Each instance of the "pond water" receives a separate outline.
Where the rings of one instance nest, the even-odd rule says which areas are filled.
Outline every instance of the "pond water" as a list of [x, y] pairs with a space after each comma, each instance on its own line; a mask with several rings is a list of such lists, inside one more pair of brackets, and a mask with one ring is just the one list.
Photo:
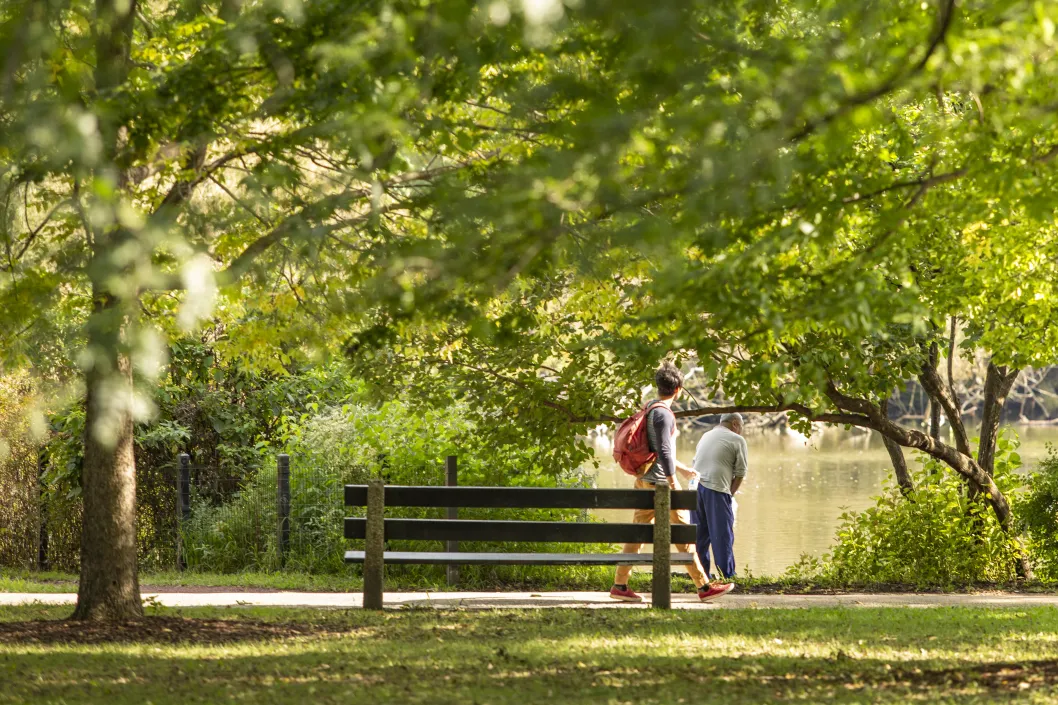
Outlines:
[[[807, 439], [795, 433], [768, 432], [746, 435], [749, 448], [749, 473], [737, 498], [738, 506], [735, 531], [735, 553], [739, 573], [779, 576], [803, 554], [820, 556], [830, 549], [842, 512], [861, 510], [871, 506], [891, 471], [890, 461], [880, 437], [874, 433], [860, 433], [827, 427]], [[1048, 442], [1058, 445], [1057, 427], [1014, 427], [1021, 442], [1020, 452], [1024, 470], [1029, 470], [1045, 455]], [[613, 462], [607, 440], [599, 440], [595, 450], [602, 466], [597, 470], [588, 466], [585, 471], [595, 476], [599, 487], [630, 487], [634, 481]], [[681, 433], [677, 440], [677, 457], [688, 465], [692, 464], [695, 446], [704, 430]], [[607, 521], [630, 521], [630, 511], [603, 511], [598, 514]], [[916, 462], [913, 454], [904, 450], [910, 466]]]

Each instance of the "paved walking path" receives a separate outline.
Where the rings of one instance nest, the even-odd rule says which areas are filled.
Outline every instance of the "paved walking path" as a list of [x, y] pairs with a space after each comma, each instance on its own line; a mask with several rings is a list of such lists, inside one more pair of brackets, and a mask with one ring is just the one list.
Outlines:
[[[787, 595], [731, 594], [711, 604], [700, 603], [693, 594], [674, 594], [672, 601], [676, 609], [789, 608], [832, 607], [943, 607], [947, 606], [1004, 607], [1018, 608], [1044, 606], [1058, 607], [1058, 594], [996, 593], [967, 594], [881, 594]], [[485, 592], [437, 592], [433, 593], [385, 593], [385, 605], [391, 608], [531, 608], [564, 607], [594, 608], [637, 607], [610, 600], [605, 592], [491, 593]], [[361, 607], [361, 593], [280, 592], [203, 592], [143, 593], [143, 598], [156, 604], [173, 607], [228, 606], [262, 606], [340, 608]], [[76, 595], [68, 593], [0, 593], [0, 605], [15, 605], [36, 603], [53, 604], [74, 604]], [[638, 606], [647, 607], [650, 595], [644, 595], [647, 602]]]

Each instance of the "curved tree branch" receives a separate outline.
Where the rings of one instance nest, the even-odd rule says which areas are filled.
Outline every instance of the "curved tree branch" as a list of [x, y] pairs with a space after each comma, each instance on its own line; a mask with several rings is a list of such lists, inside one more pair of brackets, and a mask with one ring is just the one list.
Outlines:
[[[953, 431], [958, 451], [968, 456], [972, 454], [968, 437], [958, 403], [952, 396], [950, 389], [943, 381], [935, 366], [936, 356], [932, 354], [933, 347], [931, 345], [931, 353], [921, 369], [919, 377], [920, 383], [930, 398], [931, 410], [931, 416], [934, 409], [942, 409]], [[933, 431], [931, 419], [931, 436]]]
[[825, 126], [848, 112], [854, 108], [871, 102], [886, 95], [896, 89], [904, 82], [924, 69], [929, 60], [943, 43], [952, 22], [956, 4], [955, 0], [942, 0], [937, 19], [928, 45], [920, 58], [912, 65], [899, 69], [877, 86], [854, 95], [832, 111], [816, 119], [807, 121], [804, 126], [790, 137], [790, 141], [797, 142], [812, 134], [821, 127]]

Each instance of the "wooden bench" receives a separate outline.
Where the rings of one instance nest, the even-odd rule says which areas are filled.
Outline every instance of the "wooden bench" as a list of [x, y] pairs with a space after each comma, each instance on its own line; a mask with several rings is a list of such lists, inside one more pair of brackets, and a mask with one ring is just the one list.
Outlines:
[[[346, 517], [344, 525], [345, 539], [366, 539], [365, 551], [346, 551], [346, 563], [364, 563], [364, 607], [382, 609], [384, 564], [494, 565], [653, 565], [652, 606], [660, 608], [671, 607], [671, 566], [693, 564], [692, 553], [670, 553], [671, 543], [692, 544], [696, 541], [694, 525], [671, 525], [669, 509], [693, 509], [696, 505], [695, 491], [671, 491], [668, 486], [659, 486], [654, 490], [495, 487], [385, 486], [379, 479], [368, 485], [346, 485], [345, 502], [346, 507], [367, 507], [366, 518]], [[655, 524], [534, 521], [385, 518], [385, 507], [447, 508], [452, 518], [455, 508], [614, 509], [655, 509]], [[544, 553], [460, 552], [453, 547], [457, 541], [493, 542], [604, 543], [653, 543], [653, 554], [604, 553]], [[385, 540], [448, 541], [448, 551], [428, 552], [384, 551]]]

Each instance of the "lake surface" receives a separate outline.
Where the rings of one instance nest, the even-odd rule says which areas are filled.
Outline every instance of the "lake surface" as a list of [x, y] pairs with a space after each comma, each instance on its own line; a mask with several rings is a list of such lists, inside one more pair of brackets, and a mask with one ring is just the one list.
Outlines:
[[[830, 549], [843, 511], [858, 511], [871, 506], [891, 471], [891, 463], [880, 437], [874, 433], [857, 433], [838, 428], [826, 428], [807, 439], [795, 433], [781, 434], [777, 432], [748, 434], [749, 472], [737, 497], [738, 507], [735, 531], [735, 554], [739, 573], [779, 576], [803, 554], [820, 556]], [[1037, 461], [1046, 455], [1048, 442], [1058, 445], [1058, 427], [1014, 427], [1021, 442], [1022, 470], [1031, 470]], [[599, 487], [631, 487], [634, 481], [613, 462], [607, 440], [595, 447], [601, 466], [597, 471], [589, 466], [585, 471], [595, 476]], [[696, 443], [704, 431], [681, 433], [677, 440], [677, 457], [691, 466]], [[631, 511], [603, 511], [598, 514], [608, 521], [631, 521]], [[916, 466], [914, 453], [904, 450], [910, 466]]]

